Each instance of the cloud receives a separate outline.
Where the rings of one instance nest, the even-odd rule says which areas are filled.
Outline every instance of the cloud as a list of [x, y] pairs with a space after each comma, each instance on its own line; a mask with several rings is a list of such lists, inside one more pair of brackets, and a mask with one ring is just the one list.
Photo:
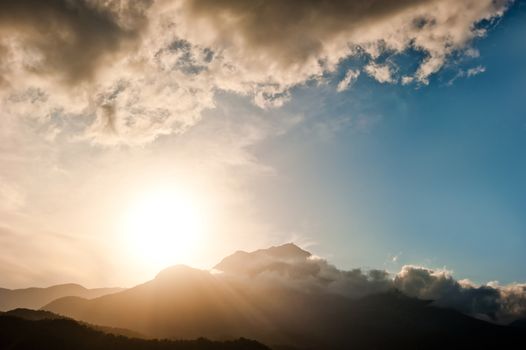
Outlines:
[[[0, 14], [0, 106], [6, 113], [45, 124], [56, 120], [49, 128], [49, 140], [64, 131], [77, 133], [72, 139], [108, 145], [149, 143], [162, 135], [183, 133], [200, 121], [205, 110], [216, 107], [216, 91], [229, 91], [248, 97], [258, 106], [265, 108], [281, 107], [290, 98], [292, 87], [335, 73], [343, 60], [359, 55], [366, 57], [365, 71], [379, 81], [393, 83], [400, 80], [395, 74], [398, 68], [385, 65], [384, 59], [411, 49], [424, 53], [417, 69], [403, 77], [402, 83], [428, 84], [429, 77], [439, 71], [454, 52], [468, 52], [473, 39], [486, 34], [482, 21], [489, 22], [502, 16], [510, 2], [505, 0], [405, 0], [401, 1], [369, 0], [365, 2], [316, 0], [282, 2], [278, 0], [251, 2], [236, 0], [147, 0], [139, 1], [113, 0], [54, 1], [15, 0], [2, 2]], [[356, 77], [349, 71], [337, 89], [348, 87]], [[55, 119], [69, 120], [65, 124]]]
[[509, 3], [505, 1], [480, 0], [455, 1], [451, 0], [401, 1], [370, 0], [366, 2], [313, 0], [299, 2], [293, 1], [286, 4], [277, 0], [253, 3], [235, 0], [188, 0], [181, 3], [180, 14], [184, 35], [221, 53], [225, 59], [233, 64], [241, 75], [250, 78], [243, 81], [272, 82], [284, 87], [294, 85], [334, 69], [342, 59], [356, 54], [359, 46], [375, 60], [384, 53], [400, 53], [411, 47], [427, 54], [414, 74], [415, 80], [426, 83], [429, 76], [441, 68], [450, 54], [467, 46], [473, 38], [484, 35], [484, 29], [476, 25], [483, 20], [490, 20], [501, 16]]
[[56, 122], [49, 130], [51, 139], [62, 131], [78, 130], [72, 140], [85, 140], [102, 144], [145, 144], [164, 134], [183, 132], [200, 118], [202, 110], [212, 107], [213, 87], [205, 80], [195, 81], [191, 76], [199, 71], [199, 60], [207, 61], [208, 55], [204, 49], [199, 58], [178, 40], [173, 32], [164, 25], [165, 16], [147, 17], [152, 1], [101, 1], [95, 0], [77, 1], [58, 0], [49, 2], [29, 1], [9, 1], [2, 4], [0, 31], [2, 35], [0, 55], [2, 82], [0, 89], [0, 104], [6, 113], [19, 118], [28, 118], [44, 126], [52, 120]]
[[448, 270], [434, 270], [421, 267], [408, 265], [403, 267], [401, 271], [394, 277], [394, 286], [403, 292], [410, 296], [431, 300], [438, 306], [453, 308], [465, 313], [481, 317], [488, 317], [492, 319], [507, 322], [515, 318], [526, 316], [526, 285], [514, 284], [506, 286], [500, 286], [493, 284], [482, 285], [478, 286], [467, 280], [456, 281]]
[[469, 78], [483, 73], [486, 71], [486, 67], [480, 65], [470, 68], [466, 70], [460, 69], [455, 76], [448, 81], [446, 85], [452, 85], [457, 79], [462, 78]]
[[359, 70], [355, 70], [349, 69], [343, 79], [339, 82], [337, 86], [337, 90], [338, 92], [342, 92], [348, 89], [356, 80], [359, 76], [360, 75], [360, 71]]
[[369, 270], [355, 269], [348, 271], [340, 270], [323, 259], [316, 257], [292, 244], [288, 244], [248, 253], [240, 251], [224, 259], [214, 268], [232, 276], [249, 278], [251, 283], [280, 283], [301, 290], [308, 290], [321, 293], [333, 293], [353, 298], [357, 298], [396, 289], [409, 296], [432, 301], [434, 306], [451, 308], [476, 317], [507, 323], [518, 318], [526, 317], [526, 284], [514, 284], [503, 286], [494, 283], [478, 286], [467, 280], [459, 281], [453, 278], [451, 272], [443, 269], [436, 270], [410, 265], [403, 266], [399, 272], [393, 275], [383, 270]]
[[[114, 55], [137, 38], [144, 20], [140, 12], [141, 4], [115, 1], [78, 1], [58, 0], [48, 1], [26, 0], [15, 1], [7, 0], [0, 5], [0, 26], [2, 53], [2, 61], [6, 60], [20, 70], [32, 75], [48, 77], [69, 85], [94, 78], [100, 68], [110, 63]], [[17, 79], [15, 76], [3, 79]]]
[[373, 78], [376, 80], [381, 83], [394, 83], [396, 80], [393, 76], [392, 68], [388, 65], [379, 65], [374, 63], [370, 63], [364, 68], [367, 73]]
[[495, 320], [500, 309], [500, 294], [498, 289], [488, 286], [476, 286], [468, 281], [457, 281], [452, 277], [451, 273], [445, 270], [432, 270], [420, 267], [410, 266], [404, 266], [394, 279], [394, 285], [400, 290], [410, 296], [431, 300], [438, 306], [448, 307], [456, 309], [465, 313], [478, 316], [483, 315]]
[[215, 270], [222, 271], [228, 275], [238, 277], [249, 277], [252, 283], [280, 283], [299, 290], [308, 290], [316, 292], [327, 292], [345, 295], [351, 297], [360, 297], [370, 294], [382, 292], [391, 288], [391, 283], [387, 272], [379, 270], [363, 271], [359, 269], [354, 269], [350, 271], [341, 271], [323, 259], [314, 256], [310, 253], [292, 244], [287, 244], [281, 246], [264, 249], [249, 253], [240, 251], [224, 259], [214, 267]]
[[466, 75], [467, 77], [471, 77], [482, 73], [486, 71], [486, 68], [483, 66], [478, 66], [471, 68], [466, 71]]

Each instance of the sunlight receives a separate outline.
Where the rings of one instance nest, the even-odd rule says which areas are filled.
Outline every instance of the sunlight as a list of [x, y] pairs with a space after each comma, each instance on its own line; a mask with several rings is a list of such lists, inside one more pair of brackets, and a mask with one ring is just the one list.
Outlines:
[[140, 259], [143, 263], [156, 266], [160, 268], [177, 263], [189, 263], [202, 238], [204, 225], [204, 214], [197, 202], [191, 195], [182, 191], [171, 189], [165, 189], [149, 192], [137, 197], [125, 214], [124, 223], [124, 231], [125, 239], [131, 254], [136, 258]]

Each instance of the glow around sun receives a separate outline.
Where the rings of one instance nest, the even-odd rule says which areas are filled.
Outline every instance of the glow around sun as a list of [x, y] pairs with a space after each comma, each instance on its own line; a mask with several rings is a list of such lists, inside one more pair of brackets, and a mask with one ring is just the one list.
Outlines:
[[162, 267], [177, 263], [188, 263], [203, 239], [205, 214], [197, 201], [188, 194], [182, 191], [170, 189], [171, 190], [158, 190], [142, 194], [132, 201], [125, 215], [123, 226], [124, 238], [132, 256], [146, 264]]

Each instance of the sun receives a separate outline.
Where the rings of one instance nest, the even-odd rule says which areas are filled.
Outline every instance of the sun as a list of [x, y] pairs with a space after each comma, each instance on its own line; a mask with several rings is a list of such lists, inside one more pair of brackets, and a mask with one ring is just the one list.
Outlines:
[[177, 263], [188, 263], [191, 259], [201, 241], [204, 228], [204, 214], [196, 200], [183, 191], [171, 189], [161, 189], [142, 194], [132, 201], [124, 219], [124, 231], [125, 239], [132, 255], [148, 264], [161, 267]]

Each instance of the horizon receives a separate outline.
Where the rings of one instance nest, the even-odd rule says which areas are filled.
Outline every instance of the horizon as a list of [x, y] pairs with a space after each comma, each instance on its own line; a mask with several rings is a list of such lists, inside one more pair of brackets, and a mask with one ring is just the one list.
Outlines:
[[[467, 280], [456, 280], [450, 271], [429, 269], [420, 266], [406, 265], [397, 274], [390, 274], [384, 270], [342, 270], [292, 243], [288, 243], [250, 252], [238, 251], [224, 258], [210, 270], [198, 269], [182, 264], [166, 267], [153, 278], [130, 288], [110, 288], [88, 289], [76, 284], [57, 285], [52, 287], [9, 290], [0, 289], [0, 316], [5, 312], [34, 320], [66, 316], [74, 320], [83, 320], [89, 324], [123, 329], [127, 332], [139, 331], [152, 334], [190, 338], [214, 334], [212, 339], [226, 339], [215, 332], [210, 333], [205, 320], [198, 321], [193, 332], [184, 331], [188, 324], [219, 311], [218, 317], [223, 318], [226, 312], [242, 312], [237, 316], [253, 318], [257, 325], [265, 313], [279, 322], [283, 319], [272, 311], [272, 302], [284, 303], [283, 310], [287, 310], [290, 296], [301, 304], [311, 299], [312, 306], [324, 308], [333, 303], [355, 305], [366, 302], [376, 308], [378, 303], [401, 308], [411, 314], [415, 311], [408, 307], [407, 303], [437, 310], [441, 309], [457, 312], [451, 315], [469, 317], [472, 321], [507, 326], [525, 319], [526, 311], [522, 306], [525, 299], [526, 285], [515, 285], [503, 286], [496, 283], [478, 286]], [[167, 305], [171, 305], [184, 315], [170, 334], [143, 313], [153, 299], [160, 309], [152, 309], [156, 316], [163, 318], [179, 317], [180, 313], [166, 310]], [[137, 312], [137, 324], [128, 318], [111, 321], [105, 317], [113, 314], [115, 308], [123, 308], [118, 315]], [[236, 325], [232, 331], [240, 334], [245, 334], [241, 325]], [[261, 340], [268, 337], [256, 333], [248, 337]], [[436, 322], [441, 318], [438, 312], [427, 321]], [[349, 317], [348, 312], [339, 312], [337, 317]], [[221, 329], [222, 322], [214, 323], [213, 329]], [[301, 324], [298, 318], [293, 323]], [[224, 309], [225, 303], [232, 305]], [[157, 294], [152, 300], [152, 293]]]
[[216, 263], [209, 267], [199, 267], [184, 263], [177, 263], [163, 267], [151, 276], [147, 276], [144, 280], [138, 282], [130, 285], [98, 285], [92, 286], [79, 283], [69, 282], [65, 282], [48, 285], [34, 285], [16, 288], [8, 288], [0, 285], [0, 289], [5, 289], [14, 291], [34, 288], [41, 289], [71, 285], [78, 286], [88, 289], [120, 289], [124, 290], [133, 288], [141, 285], [141, 284], [155, 280], [161, 273], [179, 267], [188, 268], [192, 270], [206, 272], [212, 275], [226, 273], [217, 267], [225, 260], [240, 253], [252, 255], [261, 252], [266, 252], [273, 249], [279, 249], [292, 246], [295, 250], [296, 248], [303, 253], [309, 254], [307, 260], [319, 261], [327, 264], [331, 267], [342, 272], [359, 271], [365, 275], [372, 271], [385, 271], [387, 278], [393, 281], [407, 269], [421, 269], [430, 273], [441, 275], [449, 279], [455, 283], [466, 283], [466, 286], [476, 288], [494, 288], [498, 289], [504, 287], [523, 286], [524, 284], [511, 283], [508, 285], [501, 285], [496, 281], [490, 281], [486, 283], [477, 283], [466, 279], [462, 279], [455, 275], [453, 270], [449, 270], [444, 267], [431, 267], [409, 264], [401, 266], [400, 270], [396, 271], [383, 270], [372, 267], [368, 268], [360, 267], [356, 266], [346, 270], [334, 265], [329, 261], [312, 253], [307, 249], [300, 246], [293, 242], [288, 242], [268, 247], [262, 247], [251, 251], [239, 250], [235, 250], [221, 258]]

